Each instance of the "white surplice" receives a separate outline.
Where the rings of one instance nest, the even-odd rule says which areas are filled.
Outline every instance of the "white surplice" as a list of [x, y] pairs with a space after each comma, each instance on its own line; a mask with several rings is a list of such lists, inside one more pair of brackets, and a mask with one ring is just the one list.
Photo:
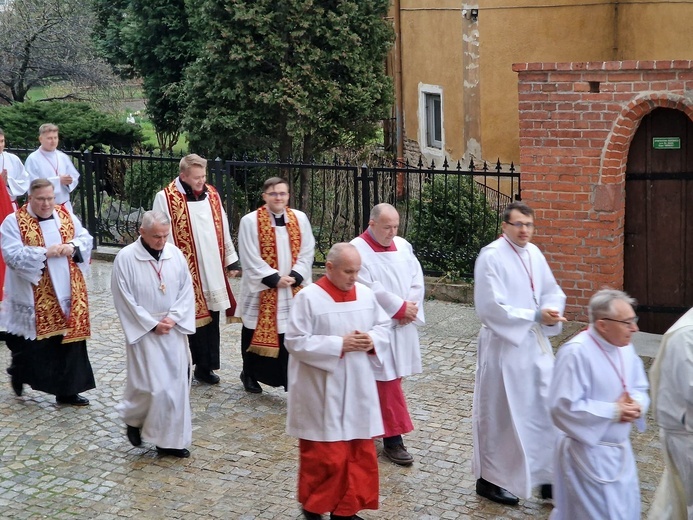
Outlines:
[[565, 295], [558, 285], [543, 255], [537, 247], [530, 243], [523, 248], [517, 247], [502, 237], [483, 248], [475, 264], [474, 295], [476, 312], [483, 324], [478, 339], [477, 365], [473, 401], [473, 435], [474, 445], [473, 468], [476, 479], [481, 477], [523, 498], [529, 498], [533, 487], [552, 482], [553, 467], [552, 452], [546, 447], [553, 446], [558, 434], [551, 421], [548, 410], [548, 388], [551, 380], [554, 358], [547, 336], [557, 335], [562, 329], [561, 323], [551, 326], [539, 325], [536, 320], [539, 309], [552, 308], [564, 313]]
[[[70, 194], [77, 186], [79, 181], [80, 175], [73, 163], [71, 158], [64, 153], [58, 150], [48, 152], [39, 148], [28, 156], [25, 162], [25, 168], [29, 175], [30, 182], [36, 179], [41, 178], [49, 180], [53, 185], [55, 196], [55, 203], [62, 205], [69, 211], [73, 213], [73, 208], [70, 201]], [[59, 181], [62, 175], [68, 175], [72, 178], [72, 182], [68, 185], [64, 185]]]
[[[285, 345], [290, 354], [288, 376], [287, 434], [302, 439], [314, 441], [342, 441], [373, 438], [384, 433], [377, 389], [372, 367], [380, 363], [380, 353], [386, 349], [389, 338], [389, 318], [378, 304], [372, 291], [362, 284], [356, 283], [356, 301], [336, 302], [320, 285], [312, 284], [298, 293], [294, 299], [285, 338]], [[343, 336], [356, 330], [368, 333], [373, 341], [375, 353], [349, 352], [342, 355]]]
[[382, 355], [382, 366], [375, 371], [376, 379], [380, 381], [388, 381], [422, 372], [418, 327], [425, 324], [423, 305], [425, 290], [422, 268], [414, 254], [411, 244], [401, 237], [396, 236], [393, 241], [397, 251], [376, 252], [361, 236], [350, 241], [360, 253], [362, 262], [358, 280], [373, 290], [379, 303], [390, 317], [394, 316], [406, 301], [414, 301], [418, 307], [416, 319], [410, 324], [400, 325], [398, 320], [391, 319], [390, 327], [391, 335], [390, 347]]
[[[195, 255], [198, 265], [203, 294], [209, 310], [214, 311], [224, 311], [231, 307], [226, 286], [226, 277], [225, 268], [239, 260], [231, 239], [227, 216], [222, 205], [222, 233], [225, 251], [225, 257], [222, 264], [221, 258], [218, 252], [219, 248], [209, 196], [208, 194], [203, 200], [187, 202], [195, 250]], [[163, 190], [156, 194], [152, 209], [160, 211], [170, 216], [165, 194]], [[185, 196], [185, 191], [180, 182], [180, 178], [175, 178], [176, 189]], [[174, 243], [173, 232], [168, 237], [169, 243]]]
[[11, 200], [15, 202], [16, 198], [27, 192], [30, 182], [29, 175], [21, 161], [17, 156], [8, 152], [2, 152], [0, 155], [0, 173], [4, 168], [7, 172], [7, 182], [6, 187]]
[[[23, 244], [15, 212], [8, 215], [0, 228], [0, 237], [3, 257], [7, 265], [2, 310], [0, 322], [8, 332], [32, 340], [36, 339], [36, 327], [35, 306], [33, 288], [41, 278], [43, 268], [47, 265], [51, 282], [62, 310], [69, 317], [71, 306], [71, 288], [68, 258], [63, 256], [46, 258], [46, 249], [52, 245], [63, 243], [59, 227], [59, 217], [54, 210], [52, 219], [44, 220], [39, 223], [44, 241], [46, 247], [27, 246]], [[71, 242], [80, 249], [84, 261], [77, 264], [85, 275], [89, 269], [93, 239], [75, 216], [70, 213], [76, 234]], [[29, 215], [36, 216], [28, 205]]]
[[652, 520], [693, 520], [693, 309], [691, 309], [674, 324], [664, 335], [656, 358], [650, 371], [652, 403], [655, 418], [660, 428], [660, 436], [666, 466], [648, 517]]
[[[275, 231], [278, 265], [278, 269], [273, 269], [261, 258], [258, 235], [257, 210], [242, 217], [239, 227], [238, 245], [242, 269], [241, 290], [236, 315], [241, 317], [244, 327], [254, 330], [257, 326], [260, 293], [269, 288], [261, 281], [266, 277], [274, 275], [285, 276], [294, 271], [304, 278], [300, 286], [304, 287], [312, 283], [312, 269], [315, 242], [310, 223], [307, 217], [302, 211], [291, 209], [298, 221], [301, 234], [301, 245], [296, 263], [293, 265], [287, 226], [275, 226], [271, 215], [270, 220]], [[278, 334], [283, 334], [286, 330], [289, 310], [293, 296], [292, 287], [278, 288], [277, 317]], [[285, 221], [289, 220], [283, 212]]]
[[554, 509], [550, 520], [581, 519], [637, 520], [640, 516], [640, 495], [636, 465], [630, 441], [631, 423], [617, 421], [618, 409], [616, 402], [624, 392], [624, 384], [629, 395], [642, 406], [642, 414], [635, 424], [642, 431], [645, 427], [645, 415], [649, 406], [648, 381], [642, 363], [632, 344], [622, 347], [611, 345], [591, 327], [561, 347], [558, 352], [550, 392], [550, 408], [553, 421], [562, 432], [555, 451], [555, 474], [553, 490]]
[[[111, 286], [115, 307], [121, 322], [126, 340], [127, 364], [127, 381], [123, 399], [116, 407], [124, 423], [141, 429], [142, 438], [160, 447], [179, 449], [189, 446], [192, 441], [191, 409], [189, 399], [189, 354], [186, 336], [195, 332], [195, 307], [191, 276], [184, 256], [174, 245], [166, 243], [158, 263], [138, 240], [120, 251], [114, 261]], [[176, 324], [168, 334], [158, 335], [153, 330], [164, 317], [170, 317]], [[166, 291], [160, 290], [163, 282]]]

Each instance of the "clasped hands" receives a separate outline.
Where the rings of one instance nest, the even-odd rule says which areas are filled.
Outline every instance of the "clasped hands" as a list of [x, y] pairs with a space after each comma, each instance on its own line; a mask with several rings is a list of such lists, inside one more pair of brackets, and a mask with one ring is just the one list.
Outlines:
[[69, 243], [65, 244], [54, 244], [50, 246], [46, 249], [46, 258], [54, 257], [58, 257], [65, 256], [70, 257], [74, 254], [75, 250], [75, 245]]
[[416, 302], [410, 301], [406, 301], [405, 314], [403, 318], [399, 319], [399, 325], [407, 325], [411, 323], [415, 320], [418, 313], [418, 306]]
[[293, 276], [283, 275], [285, 276], [281, 276], [279, 281], [277, 284], [277, 288], [284, 288], [293, 286], [296, 282], [296, 280]]
[[175, 326], [175, 322], [169, 317], [165, 317], [157, 324], [155, 330], [154, 329], [155, 334], [162, 335], [169, 334], [170, 330]]
[[366, 333], [355, 331], [343, 336], [342, 353], [353, 352], [368, 352], [374, 348], [373, 342], [370, 336]]
[[620, 397], [616, 403], [618, 407], [619, 413], [618, 422], [632, 422], [640, 418], [642, 412], [640, 404], [636, 401], [625, 391]]

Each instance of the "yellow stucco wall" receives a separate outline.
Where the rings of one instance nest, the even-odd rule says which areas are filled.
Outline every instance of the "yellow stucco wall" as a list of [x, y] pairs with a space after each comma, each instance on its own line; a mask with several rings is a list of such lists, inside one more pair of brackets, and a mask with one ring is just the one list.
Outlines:
[[[466, 73], [463, 66], [465, 38], [478, 40], [479, 101], [468, 110], [467, 117], [480, 117], [482, 156], [487, 160], [517, 163], [519, 158], [517, 77], [511, 64], [521, 62], [571, 62], [623, 60], [688, 59], [693, 58], [693, 0], [482, 0], [477, 3], [446, 0], [400, 0], [404, 133], [408, 139], [419, 140], [419, 83], [439, 85], [443, 89], [445, 145], [446, 156], [457, 159], [467, 152], [468, 136], [464, 135], [464, 98]], [[473, 22], [462, 18], [462, 8], [476, 6], [479, 10], [478, 22]]]

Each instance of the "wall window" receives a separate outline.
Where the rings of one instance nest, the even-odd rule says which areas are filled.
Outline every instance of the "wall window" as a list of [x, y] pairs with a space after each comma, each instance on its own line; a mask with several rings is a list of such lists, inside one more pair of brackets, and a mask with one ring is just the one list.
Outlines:
[[425, 100], [426, 128], [426, 145], [429, 147], [441, 149], [442, 147], [442, 121], [441, 98], [440, 94], [425, 93]]
[[441, 87], [434, 85], [419, 84], [419, 142], [423, 153], [435, 156], [440, 156], [444, 149], [445, 143], [445, 139], [443, 111], [443, 93]]

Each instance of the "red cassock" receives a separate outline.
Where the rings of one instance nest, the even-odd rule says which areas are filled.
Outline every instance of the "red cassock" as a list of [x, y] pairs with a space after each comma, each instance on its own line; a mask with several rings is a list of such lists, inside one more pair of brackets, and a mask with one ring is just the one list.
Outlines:
[[[7, 188], [4, 183], [0, 180], [0, 224], [6, 217], [6, 216], [13, 212], [14, 210]], [[4, 288], [5, 270], [6, 266], [0, 252], [0, 302], [3, 298]]]

